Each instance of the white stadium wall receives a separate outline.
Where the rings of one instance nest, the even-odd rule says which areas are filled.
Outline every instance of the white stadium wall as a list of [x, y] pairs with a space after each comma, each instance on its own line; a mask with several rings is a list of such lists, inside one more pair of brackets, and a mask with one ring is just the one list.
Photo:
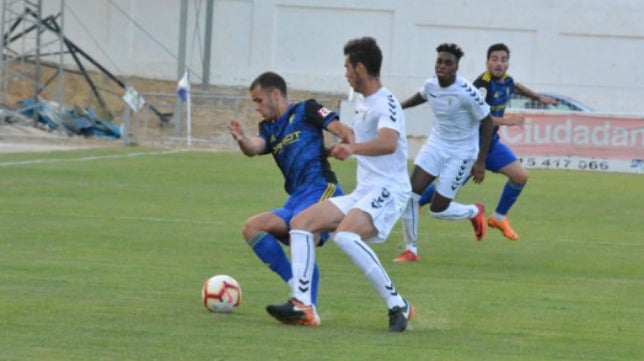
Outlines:
[[[484, 70], [485, 52], [490, 43], [505, 42], [512, 50], [510, 75], [536, 90], [563, 94], [574, 98], [600, 112], [623, 113], [644, 113], [644, 23], [644, 2], [636, 0], [573, 0], [555, 1], [506, 0], [488, 1], [466, 0], [215, 0], [210, 77], [212, 85], [246, 86], [259, 73], [269, 69], [283, 73], [292, 88], [341, 93], [348, 91], [343, 68], [342, 45], [351, 38], [370, 34], [378, 40], [384, 52], [382, 77], [386, 85], [402, 99], [420, 88], [424, 79], [432, 74], [436, 46], [443, 42], [455, 42], [465, 50], [465, 57], [461, 60], [460, 74], [471, 80]], [[65, 0], [65, 34], [117, 74], [170, 79], [177, 78], [180, 0]], [[187, 34], [187, 62], [196, 75], [196, 83], [202, 73], [203, 32], [205, 21], [205, 0], [190, 0]], [[46, 1], [44, 5], [44, 14], [57, 11], [60, 1]]]
[[[381, 74], [384, 84], [402, 100], [417, 92], [426, 78], [432, 75], [437, 45], [446, 42], [458, 43], [466, 54], [460, 63], [459, 74], [472, 80], [485, 70], [486, 49], [491, 43], [504, 42], [511, 48], [510, 74], [533, 90], [563, 95], [576, 99], [595, 111], [589, 118], [560, 114], [545, 118], [529, 114], [540, 122], [576, 122], [570, 138], [545, 139], [538, 148], [512, 143], [528, 167], [535, 167], [644, 173], [644, 102], [644, 9], [644, 0], [489, 0], [214, 0], [210, 66], [210, 85], [246, 87], [261, 72], [271, 70], [282, 73], [291, 88], [348, 95], [349, 88], [344, 76], [342, 47], [349, 39], [367, 35], [376, 38], [383, 51], [384, 61]], [[177, 80], [182, 71], [178, 64], [181, 0], [65, 0], [64, 29], [65, 35], [116, 74]], [[186, 34], [186, 62], [192, 71], [192, 83], [202, 83], [206, 0], [189, 0]], [[433, 118], [427, 104], [406, 111], [410, 158], [414, 156], [425, 138]], [[61, 1], [45, 1], [43, 16], [59, 12]], [[344, 119], [350, 119], [351, 105], [345, 100], [339, 109]], [[594, 141], [593, 134], [604, 135], [607, 128], [610, 142]], [[534, 123], [537, 129], [547, 126]], [[565, 132], [553, 126], [552, 131]]]

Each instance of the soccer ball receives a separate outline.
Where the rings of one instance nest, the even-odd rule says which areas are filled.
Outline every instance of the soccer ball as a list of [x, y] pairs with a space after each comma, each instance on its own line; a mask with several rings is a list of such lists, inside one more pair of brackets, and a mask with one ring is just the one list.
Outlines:
[[202, 298], [204, 305], [209, 311], [219, 313], [230, 313], [237, 307], [240, 305], [242, 293], [239, 283], [233, 278], [227, 275], [216, 275], [205, 281], [202, 288]]

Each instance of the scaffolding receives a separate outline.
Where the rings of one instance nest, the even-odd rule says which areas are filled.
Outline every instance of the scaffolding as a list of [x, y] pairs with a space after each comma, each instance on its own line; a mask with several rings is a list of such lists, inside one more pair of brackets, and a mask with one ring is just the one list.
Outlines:
[[[42, 18], [42, 0], [4, 0], [2, 7], [2, 16], [0, 20], [0, 27], [3, 33], [2, 40], [2, 55], [0, 59], [0, 101], [6, 106], [8, 99], [9, 87], [15, 84], [20, 87], [23, 94], [30, 94], [31, 98], [35, 100], [42, 96], [57, 100], [59, 104], [63, 104], [64, 75], [64, 14], [65, 0], [60, 0], [56, 13]], [[46, 27], [48, 23], [57, 26], [57, 32], [47, 31]], [[45, 72], [45, 68], [52, 70]]]
[[[136, 91], [95, 59], [65, 34], [65, 14], [71, 15], [72, 22], [78, 17], [64, 0], [46, 2], [46, 9], [42, 9], [44, 0], [3, 0], [0, 27], [3, 31], [0, 62], [0, 105], [2, 109], [9, 109], [16, 113], [28, 113], [33, 110], [33, 126], [39, 126], [35, 109], [44, 101], [55, 103], [61, 113], [67, 108], [88, 107], [95, 109], [98, 117], [112, 122], [123, 112], [121, 120], [127, 131], [129, 129], [130, 109], [141, 110], [141, 105], [145, 104], [145, 111], [158, 118], [161, 128], [175, 128], [176, 136], [181, 137], [183, 130], [183, 105], [178, 101], [174, 106], [174, 112], [161, 112], [153, 105], [139, 97]], [[170, 54], [177, 58], [177, 78], [186, 70], [186, 49], [188, 0], [180, 0], [179, 55]], [[206, 0], [206, 32], [204, 38], [205, 55], [202, 66], [206, 71], [202, 74], [203, 88], [207, 88], [209, 79], [213, 0]], [[125, 11], [110, 1], [110, 6], [114, 7], [130, 21], [137, 23]], [[201, 14], [201, 1], [195, 7], [195, 14]], [[152, 41], [162, 46], [158, 41], [152, 37]], [[194, 23], [197, 30], [199, 22]], [[113, 95], [117, 98], [105, 98]]]

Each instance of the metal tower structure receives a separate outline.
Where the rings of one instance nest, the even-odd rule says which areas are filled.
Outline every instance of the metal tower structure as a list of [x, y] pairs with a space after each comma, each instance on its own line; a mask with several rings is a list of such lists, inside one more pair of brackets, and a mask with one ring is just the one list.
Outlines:
[[[22, 95], [29, 94], [31, 98], [35, 99], [45, 94], [49, 99], [57, 100], [59, 104], [63, 104], [64, 73], [63, 63], [64, 49], [64, 14], [65, 0], [60, 0], [59, 7], [54, 15], [42, 16], [42, 0], [4, 0], [2, 4], [2, 16], [0, 20], [0, 27], [2, 31], [2, 56], [0, 56], [0, 101], [5, 105], [9, 97], [16, 90], [20, 91]], [[46, 23], [57, 25], [57, 32], [47, 31]], [[44, 68], [54, 69], [49, 71], [45, 75]]]
[[[62, 113], [68, 105], [76, 108], [76, 104], [87, 104], [96, 109], [100, 118], [111, 121], [115, 118], [114, 110], [123, 108], [122, 99], [132, 99], [129, 95], [133, 89], [96, 60], [65, 34], [64, 27], [65, 13], [73, 10], [66, 8], [65, 0], [51, 0], [46, 2], [47, 7], [43, 9], [44, 0], [3, 0], [0, 21], [2, 31], [0, 65], [0, 106], [24, 114], [33, 113], [34, 125], [38, 125], [36, 111], [45, 102], [50, 106], [58, 106]], [[182, 0], [180, 4], [179, 53], [177, 60], [177, 79], [186, 69], [187, 26], [188, 22], [188, 0]], [[209, 78], [212, 22], [214, 7], [214, 0], [206, 0], [206, 30], [204, 36], [205, 55], [202, 65], [205, 70], [202, 79], [204, 89], [208, 86]], [[181, 136], [183, 131], [183, 110], [181, 102], [176, 104], [175, 113], [162, 113], [152, 104], [147, 103], [146, 108], [160, 120], [160, 125], [164, 127], [173, 121], [177, 136]], [[129, 126], [129, 113], [126, 106], [123, 119], [126, 130]], [[118, 103], [106, 101], [105, 96], [118, 96]], [[199, 16], [202, 2], [195, 5], [195, 16]], [[113, 3], [129, 21], [136, 21]], [[136, 95], [138, 105], [142, 105], [142, 100]], [[126, 101], [129, 106], [133, 103]], [[198, 20], [195, 24], [197, 30]]]
[[[104, 98], [104, 94], [121, 96], [128, 87], [125, 83], [64, 34], [65, 0], [60, 0], [58, 9], [46, 16], [42, 12], [42, 0], [5, 0], [2, 9], [1, 27], [3, 31], [2, 44], [2, 55], [0, 62], [0, 102], [6, 106], [15, 106], [15, 104], [7, 104], [7, 99], [11, 96], [14, 101], [32, 98], [36, 104], [40, 97], [55, 101], [63, 108], [65, 101], [65, 73], [72, 74], [85, 80], [87, 90], [76, 90], [76, 93], [87, 94], [108, 120], [112, 120], [113, 115]], [[168, 123], [173, 113], [162, 113], [150, 104], [149, 109], [158, 117], [162, 124]], [[110, 83], [102, 87], [90, 74], [89, 69], [99, 74]]]

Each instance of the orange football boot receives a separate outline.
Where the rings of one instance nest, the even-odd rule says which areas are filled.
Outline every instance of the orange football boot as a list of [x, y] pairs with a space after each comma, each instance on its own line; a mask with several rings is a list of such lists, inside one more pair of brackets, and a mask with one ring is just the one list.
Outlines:
[[488, 219], [488, 224], [490, 227], [500, 229], [504, 237], [510, 240], [514, 241], [519, 239], [518, 235], [511, 227], [507, 218], [503, 221], [496, 221], [493, 216]]

